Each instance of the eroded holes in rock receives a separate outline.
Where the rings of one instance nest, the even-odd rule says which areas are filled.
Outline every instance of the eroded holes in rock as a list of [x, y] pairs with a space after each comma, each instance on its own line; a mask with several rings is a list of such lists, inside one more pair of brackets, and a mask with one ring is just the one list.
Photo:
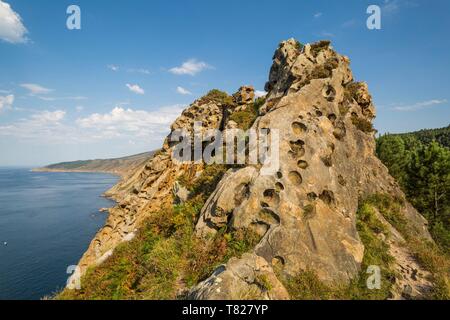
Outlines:
[[323, 114], [320, 110], [316, 110], [316, 116], [318, 117], [322, 117], [323, 115]]
[[298, 166], [299, 168], [304, 170], [308, 168], [309, 165], [307, 161], [301, 160], [298, 161]]
[[296, 122], [292, 123], [292, 129], [294, 133], [294, 134], [299, 135], [307, 131], [307, 126], [304, 124], [299, 122]]
[[325, 86], [322, 92], [323, 96], [329, 101], [331, 102], [334, 101], [336, 94], [336, 90], [330, 85], [326, 85], [328, 86]]
[[322, 161], [326, 167], [332, 167], [333, 163], [332, 162], [332, 158], [329, 154], [328, 156], [325, 156], [321, 158]]
[[333, 192], [328, 190], [324, 190], [320, 196], [319, 195], [320, 200], [321, 200], [328, 205], [330, 205], [334, 203], [335, 201], [334, 193]]
[[275, 189], [269, 189], [265, 191], [264, 191], [263, 195], [265, 199], [266, 202], [270, 204], [278, 204], [280, 200], [280, 198], [278, 194]]
[[259, 219], [260, 219], [265, 222], [266, 222], [271, 225], [276, 225], [280, 224], [280, 220], [281, 222], [279, 215], [274, 212], [273, 210], [266, 208], [262, 209], [259, 214]]
[[262, 208], [269, 208], [270, 207], [268, 203], [264, 202], [260, 202], [262, 203], [260, 204]]
[[347, 184], [345, 179], [344, 179], [342, 175], [338, 175], [338, 183], [343, 186], [347, 186], [345, 185]]
[[276, 268], [279, 267], [277, 268], [282, 268], [285, 264], [285, 259], [279, 256], [277, 256], [272, 259], [272, 266]]
[[281, 171], [277, 172], [277, 177], [278, 179], [282, 179], [283, 177], [283, 175]]
[[336, 139], [341, 140], [346, 136], [346, 129], [345, 125], [342, 121], [338, 121], [335, 126], [335, 130], [333, 131], [333, 135], [334, 135]]
[[284, 190], [285, 189], [284, 185], [280, 182], [278, 182], [275, 184], [275, 188], [278, 193]]
[[313, 204], [307, 204], [303, 209], [303, 214], [305, 219], [310, 219], [314, 217], [316, 213], [316, 206]]
[[249, 184], [243, 183], [244, 184], [240, 184], [236, 189], [235, 196], [234, 198], [235, 206], [239, 206], [246, 200], [250, 197], [250, 188]]
[[318, 197], [316, 193], [312, 192], [310, 194], [309, 192], [307, 196], [309, 201], [313, 201], [317, 200]]
[[300, 152], [304, 147], [305, 143], [303, 140], [298, 140], [296, 141], [290, 141], [290, 146], [292, 151], [296, 153]]
[[299, 172], [293, 171], [289, 173], [289, 179], [293, 185], [298, 185], [302, 184], [303, 180], [303, 179]]
[[332, 113], [333, 114], [330, 114], [328, 115], [328, 119], [334, 124], [337, 119], [337, 116], [336, 115]]

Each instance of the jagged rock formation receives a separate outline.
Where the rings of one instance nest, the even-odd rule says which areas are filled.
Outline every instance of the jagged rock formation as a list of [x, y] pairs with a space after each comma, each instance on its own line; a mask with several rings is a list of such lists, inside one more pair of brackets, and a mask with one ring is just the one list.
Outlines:
[[[274, 56], [274, 61], [266, 88], [269, 93], [260, 118], [254, 123], [254, 129], [268, 128], [272, 131], [278, 130], [280, 137], [280, 169], [274, 176], [263, 176], [256, 167], [249, 167], [229, 173], [222, 181], [203, 209], [197, 228], [197, 234], [202, 235], [214, 233], [227, 223], [234, 229], [253, 229], [263, 237], [254, 250], [255, 254], [263, 258], [274, 266], [278, 266], [287, 274], [294, 275], [301, 270], [314, 270], [322, 280], [329, 282], [348, 282], [358, 274], [365, 250], [356, 230], [356, 214], [359, 198], [379, 192], [405, 198], [402, 192], [383, 164], [374, 155], [375, 146], [374, 133], [359, 124], [370, 125], [375, 115], [375, 109], [366, 84], [353, 82], [353, 77], [349, 67], [349, 59], [334, 52], [327, 41], [302, 47], [293, 39], [281, 43]], [[429, 238], [425, 220], [409, 204], [404, 213], [420, 232], [423, 237]], [[200, 285], [202, 295], [197, 294], [198, 289], [193, 289], [193, 297], [198, 298], [215, 297], [202, 294], [207, 290], [210, 279]], [[229, 284], [224, 281], [214, 287], [219, 290]]]
[[[184, 164], [173, 161], [172, 156], [176, 142], [171, 142], [169, 134], [161, 150], [155, 154], [153, 158], [135, 172], [129, 178], [122, 181], [105, 194], [115, 199], [119, 204], [110, 210], [110, 214], [105, 225], [97, 234], [79, 263], [80, 275], [84, 274], [88, 267], [101, 263], [110, 256], [117, 245], [124, 241], [128, 241], [134, 238], [135, 233], [151, 212], [163, 211], [179, 201], [180, 191], [177, 186], [177, 179], [184, 174], [195, 177], [202, 171], [203, 165], [191, 163]], [[171, 131], [180, 130], [193, 134], [194, 122], [199, 121], [203, 123], [202, 130], [218, 129], [223, 131], [233, 110], [248, 104], [250, 99], [254, 99], [254, 92], [252, 87], [244, 87], [234, 95], [234, 101], [227, 101], [214, 91], [209, 95], [203, 97], [191, 104], [171, 126]], [[186, 196], [186, 191], [181, 191]]]
[[[275, 54], [266, 89], [268, 93], [265, 104], [260, 108], [260, 115], [252, 126], [256, 130], [267, 129], [280, 135], [279, 155], [280, 165], [273, 175], [262, 174], [260, 165], [251, 165], [230, 169], [203, 207], [196, 229], [196, 235], [206, 241], [225, 226], [231, 230], [249, 230], [260, 235], [261, 239], [252, 252], [232, 259], [215, 271], [211, 277], [191, 289], [188, 296], [195, 299], [232, 299], [241, 298], [264, 299], [288, 299], [288, 294], [274, 271], [293, 276], [303, 270], [314, 270], [322, 281], [333, 283], [349, 283], [360, 271], [365, 248], [356, 229], [356, 213], [360, 199], [375, 193], [385, 193], [404, 199], [403, 193], [384, 165], [376, 158], [374, 133], [371, 122], [375, 116], [375, 109], [366, 84], [354, 82], [348, 58], [340, 55], [332, 49], [328, 41], [304, 46], [292, 39], [281, 43]], [[111, 210], [107, 223], [94, 239], [79, 264], [83, 274], [88, 267], [102, 262], [119, 243], [131, 239], [150, 212], [164, 212], [164, 208], [172, 206], [175, 201], [183, 201], [187, 194], [176, 183], [183, 173], [195, 178], [201, 171], [203, 164], [177, 164], [171, 157], [175, 144], [167, 138], [161, 151], [131, 178], [117, 186], [119, 204]], [[183, 129], [191, 133], [194, 121], [203, 121], [203, 130], [236, 128], [237, 123], [229, 120], [232, 113], [244, 110], [254, 98], [253, 88], [243, 86], [234, 97], [233, 104], [208, 95], [193, 103], [172, 126], [172, 130]], [[430, 239], [425, 220], [411, 205], [406, 204], [402, 212], [421, 237]], [[405, 258], [398, 261], [399, 265], [411, 263]], [[409, 291], [421, 292], [418, 285]]]

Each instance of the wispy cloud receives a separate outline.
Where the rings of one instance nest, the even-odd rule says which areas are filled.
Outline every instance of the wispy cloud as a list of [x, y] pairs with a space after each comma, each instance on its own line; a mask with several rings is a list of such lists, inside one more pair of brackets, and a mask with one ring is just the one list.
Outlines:
[[136, 94], [143, 95], [145, 94], [145, 90], [140, 87], [139, 85], [135, 84], [126, 84], [126, 87], [128, 87], [128, 89], [132, 92]]
[[191, 95], [192, 93], [186, 89], [180, 86], [178, 86], [176, 90], [179, 94], [186, 95]]
[[322, 12], [318, 12], [314, 14], [313, 17], [317, 19], [318, 18], [319, 18], [324, 14]]
[[424, 102], [419, 102], [412, 104], [406, 105], [400, 104], [402, 105], [396, 105], [392, 107], [393, 110], [405, 112], [410, 111], [415, 111], [427, 108], [430, 108], [437, 105], [441, 105], [447, 103], [447, 99], [440, 99], [442, 100], [436, 99], [432, 99], [434, 100], [422, 101]]
[[115, 65], [111, 65], [113, 64], [109, 65], [108, 64], [107, 68], [115, 72], [119, 70], [119, 67]]
[[263, 97], [267, 95], [267, 92], [266, 91], [256, 90], [255, 91], [255, 97], [258, 98]]
[[49, 89], [37, 84], [29, 83], [23, 83], [25, 84], [21, 84], [20, 86], [28, 90], [31, 95], [43, 95], [48, 94], [54, 90], [50, 89]]
[[197, 61], [196, 59], [191, 59], [189, 60], [184, 62], [181, 66], [172, 68], [168, 71], [170, 72], [177, 75], [189, 75], [194, 76], [199, 73], [206, 69], [211, 69], [212, 67], [206, 63], [201, 61]]
[[382, 12], [387, 13], [392, 13], [398, 10], [400, 5], [400, 1], [396, 0], [384, 0], [384, 3], [382, 7]]
[[44, 101], [50, 101], [67, 100], [73, 100], [78, 101], [82, 100], [86, 100], [89, 98], [82, 96], [77, 96], [59, 97], [53, 97], [43, 96], [39, 96], [38, 98]]
[[3, 110], [11, 108], [14, 102], [14, 95], [8, 95], [6, 96], [0, 96], [0, 112]]
[[129, 68], [128, 67], [127, 72], [132, 73], [136, 73], [148, 75], [152, 73], [147, 69], [143, 68]]
[[330, 38], [334, 38], [335, 36], [335, 34], [327, 31], [322, 31], [321, 33], [320, 31], [320, 35], [321, 37]]
[[22, 21], [20, 15], [13, 10], [9, 4], [1, 0], [0, 1], [0, 39], [13, 44], [18, 43], [24, 43], [28, 41], [26, 35], [28, 32]]

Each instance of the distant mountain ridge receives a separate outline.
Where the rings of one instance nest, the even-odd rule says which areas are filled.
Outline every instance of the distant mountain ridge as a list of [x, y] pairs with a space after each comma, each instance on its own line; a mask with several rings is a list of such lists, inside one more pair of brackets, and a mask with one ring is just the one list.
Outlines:
[[70, 162], [65, 162], [53, 164], [40, 168], [32, 169], [36, 172], [99, 172], [115, 174], [119, 176], [124, 177], [151, 158], [155, 154], [155, 150], [150, 152], [147, 152], [125, 157], [109, 159], [81, 160]]
[[450, 124], [446, 127], [437, 129], [425, 129], [418, 131], [409, 133], [397, 134], [392, 134], [395, 136], [405, 137], [409, 136], [413, 136], [423, 143], [428, 144], [434, 141], [438, 142], [441, 145], [445, 147], [450, 148]]

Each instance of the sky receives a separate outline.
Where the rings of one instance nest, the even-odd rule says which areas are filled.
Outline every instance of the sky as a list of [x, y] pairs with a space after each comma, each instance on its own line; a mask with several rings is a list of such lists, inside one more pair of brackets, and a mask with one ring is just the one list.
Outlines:
[[[380, 133], [395, 133], [448, 126], [450, 117], [450, 18], [450, 0], [348, 0], [344, 1], [316, 0], [269, 1], [261, 0], [230, 0], [152, 1], [136, 0], [120, 1], [98, 0], [0, 0], [0, 166], [35, 166], [64, 161], [125, 156], [159, 148], [172, 122], [188, 104], [215, 87], [233, 94], [241, 85], [248, 84], [262, 91], [267, 80], [273, 54], [280, 41], [293, 37], [304, 44], [328, 38], [339, 53], [350, 57], [356, 81], [367, 81], [379, 114], [374, 124]], [[369, 30], [365, 24], [369, 16], [366, 11], [371, 3], [381, 7], [381, 30]], [[73, 4], [81, 8], [81, 30], [67, 29], [67, 7]]]

